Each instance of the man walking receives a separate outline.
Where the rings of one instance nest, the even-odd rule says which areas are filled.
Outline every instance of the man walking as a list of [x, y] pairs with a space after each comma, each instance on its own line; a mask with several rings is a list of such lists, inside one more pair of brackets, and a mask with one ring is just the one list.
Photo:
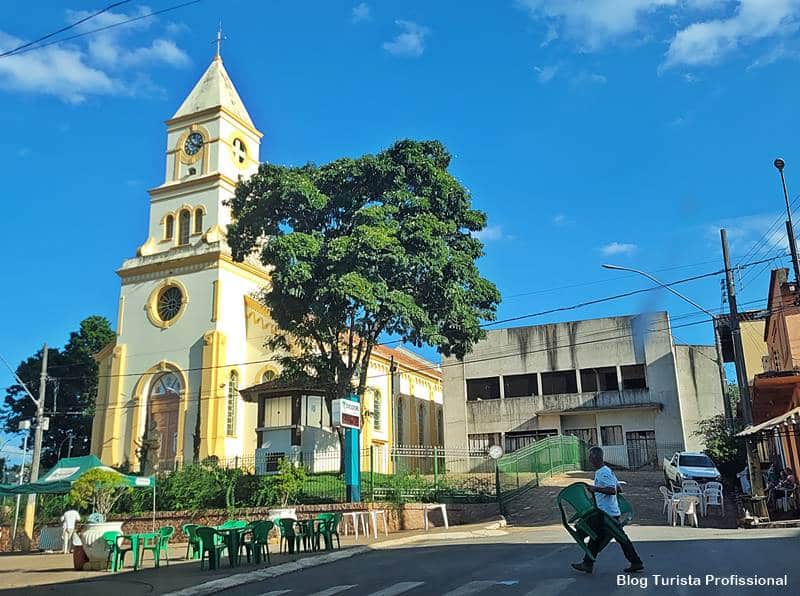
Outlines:
[[62, 524], [62, 533], [63, 553], [66, 554], [72, 550], [73, 538], [75, 531], [76, 523], [79, 522], [81, 517], [78, 511], [73, 509], [69, 509], [61, 516], [60, 520]]
[[[601, 447], [592, 447], [589, 451], [589, 461], [595, 470], [594, 485], [589, 487], [589, 491], [595, 494], [596, 507], [618, 521], [621, 515], [616, 494], [622, 492], [618, 481], [612, 470], [604, 464], [603, 453]], [[597, 515], [586, 521], [599, 538], [596, 540], [589, 538], [588, 548], [595, 558], [606, 543], [609, 537], [601, 516]], [[632, 543], [623, 532], [620, 525], [620, 531], [625, 538], [624, 540], [617, 540], [626, 558], [630, 564], [624, 571], [629, 573], [641, 571], [644, 566]], [[582, 562], [572, 564], [573, 569], [592, 574], [594, 562], [587, 553]]]

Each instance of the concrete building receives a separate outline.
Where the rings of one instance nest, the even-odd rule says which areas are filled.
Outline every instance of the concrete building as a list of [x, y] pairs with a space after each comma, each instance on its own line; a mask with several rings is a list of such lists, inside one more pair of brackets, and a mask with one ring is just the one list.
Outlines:
[[591, 444], [603, 446], [608, 460], [619, 465], [637, 467], [651, 463], [672, 450], [703, 448], [701, 439], [694, 435], [699, 420], [724, 412], [715, 349], [710, 346], [675, 345], [666, 311], [645, 315], [616, 317], [534, 326], [491, 330], [463, 361], [448, 357], [443, 363], [445, 447], [467, 446], [476, 450], [500, 443], [508, 453], [544, 437], [559, 434], [572, 434]]

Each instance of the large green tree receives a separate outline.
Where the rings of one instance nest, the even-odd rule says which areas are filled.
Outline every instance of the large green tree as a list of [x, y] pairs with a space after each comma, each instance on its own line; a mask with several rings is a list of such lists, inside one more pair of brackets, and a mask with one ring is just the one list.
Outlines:
[[382, 335], [391, 335], [417, 346], [429, 344], [443, 354], [463, 357], [484, 334], [480, 323], [494, 320], [500, 294], [494, 284], [480, 276], [476, 261], [483, 253], [483, 245], [475, 234], [486, 226], [486, 214], [472, 208], [469, 191], [447, 170], [452, 158], [441, 142], [404, 140], [375, 155], [339, 159], [321, 166], [285, 167], [263, 163], [253, 177], [239, 183], [230, 204], [234, 223], [228, 227], [228, 239], [235, 260], [242, 261], [255, 252], [262, 263], [273, 268], [271, 284], [260, 295], [281, 330], [268, 344], [288, 355], [282, 359], [284, 380], [310, 375], [316, 382], [329, 388], [329, 398], [341, 398], [354, 391], [363, 396], [371, 351]]
[[[116, 336], [106, 318], [98, 316], [90, 316], [82, 321], [78, 331], [71, 332], [69, 340], [63, 348], [48, 348], [48, 378], [45, 401], [45, 411], [50, 420], [49, 430], [44, 433], [41, 465], [44, 470], [50, 467], [62, 456], [66, 456], [69, 446], [69, 436], [72, 435], [72, 456], [83, 455], [89, 452], [92, 422], [98, 382], [98, 367], [93, 356]], [[16, 433], [19, 421], [35, 418], [37, 408], [20, 384], [14, 384], [6, 388], [6, 393], [0, 414], [5, 432]], [[17, 375], [38, 399], [42, 354], [40, 350], [21, 363], [16, 370]]]

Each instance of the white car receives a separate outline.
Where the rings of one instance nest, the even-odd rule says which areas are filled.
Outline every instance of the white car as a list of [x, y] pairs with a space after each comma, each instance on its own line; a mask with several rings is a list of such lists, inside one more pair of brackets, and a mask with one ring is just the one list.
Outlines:
[[680, 487], [684, 480], [694, 480], [700, 483], [712, 481], [720, 482], [722, 476], [714, 463], [704, 452], [677, 452], [670, 458], [665, 458], [663, 462], [664, 476], [667, 486], [671, 484]]

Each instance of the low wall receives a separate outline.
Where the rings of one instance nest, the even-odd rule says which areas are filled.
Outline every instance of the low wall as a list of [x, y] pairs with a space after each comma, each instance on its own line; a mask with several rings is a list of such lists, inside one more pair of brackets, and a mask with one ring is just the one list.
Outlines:
[[[389, 503], [346, 503], [344, 504], [310, 505], [301, 505], [294, 507], [299, 519], [313, 518], [319, 513], [328, 512], [366, 511], [374, 509], [385, 510], [389, 532], [424, 529], [424, 506], [420, 503], [407, 503], [399, 506]], [[183, 538], [180, 529], [184, 524], [194, 524], [216, 526], [231, 518], [250, 521], [267, 518], [272, 508], [239, 508], [232, 514], [224, 509], [194, 511], [184, 511], [156, 512], [156, 527], [175, 526], [177, 542]], [[448, 521], [450, 525], [461, 525], [475, 523], [496, 518], [500, 513], [497, 503], [483, 503], [481, 504], [447, 504]], [[152, 513], [134, 516], [111, 516], [109, 521], [123, 521], [123, 531], [127, 533], [148, 532], [152, 530]], [[443, 526], [441, 511], [435, 510], [429, 513], [429, 520], [433, 527]], [[10, 539], [6, 539], [6, 534], [10, 534], [10, 529], [3, 528], [0, 537], [0, 552], [8, 552]], [[59, 526], [56, 521], [48, 526]], [[38, 528], [35, 535], [38, 544]]]

